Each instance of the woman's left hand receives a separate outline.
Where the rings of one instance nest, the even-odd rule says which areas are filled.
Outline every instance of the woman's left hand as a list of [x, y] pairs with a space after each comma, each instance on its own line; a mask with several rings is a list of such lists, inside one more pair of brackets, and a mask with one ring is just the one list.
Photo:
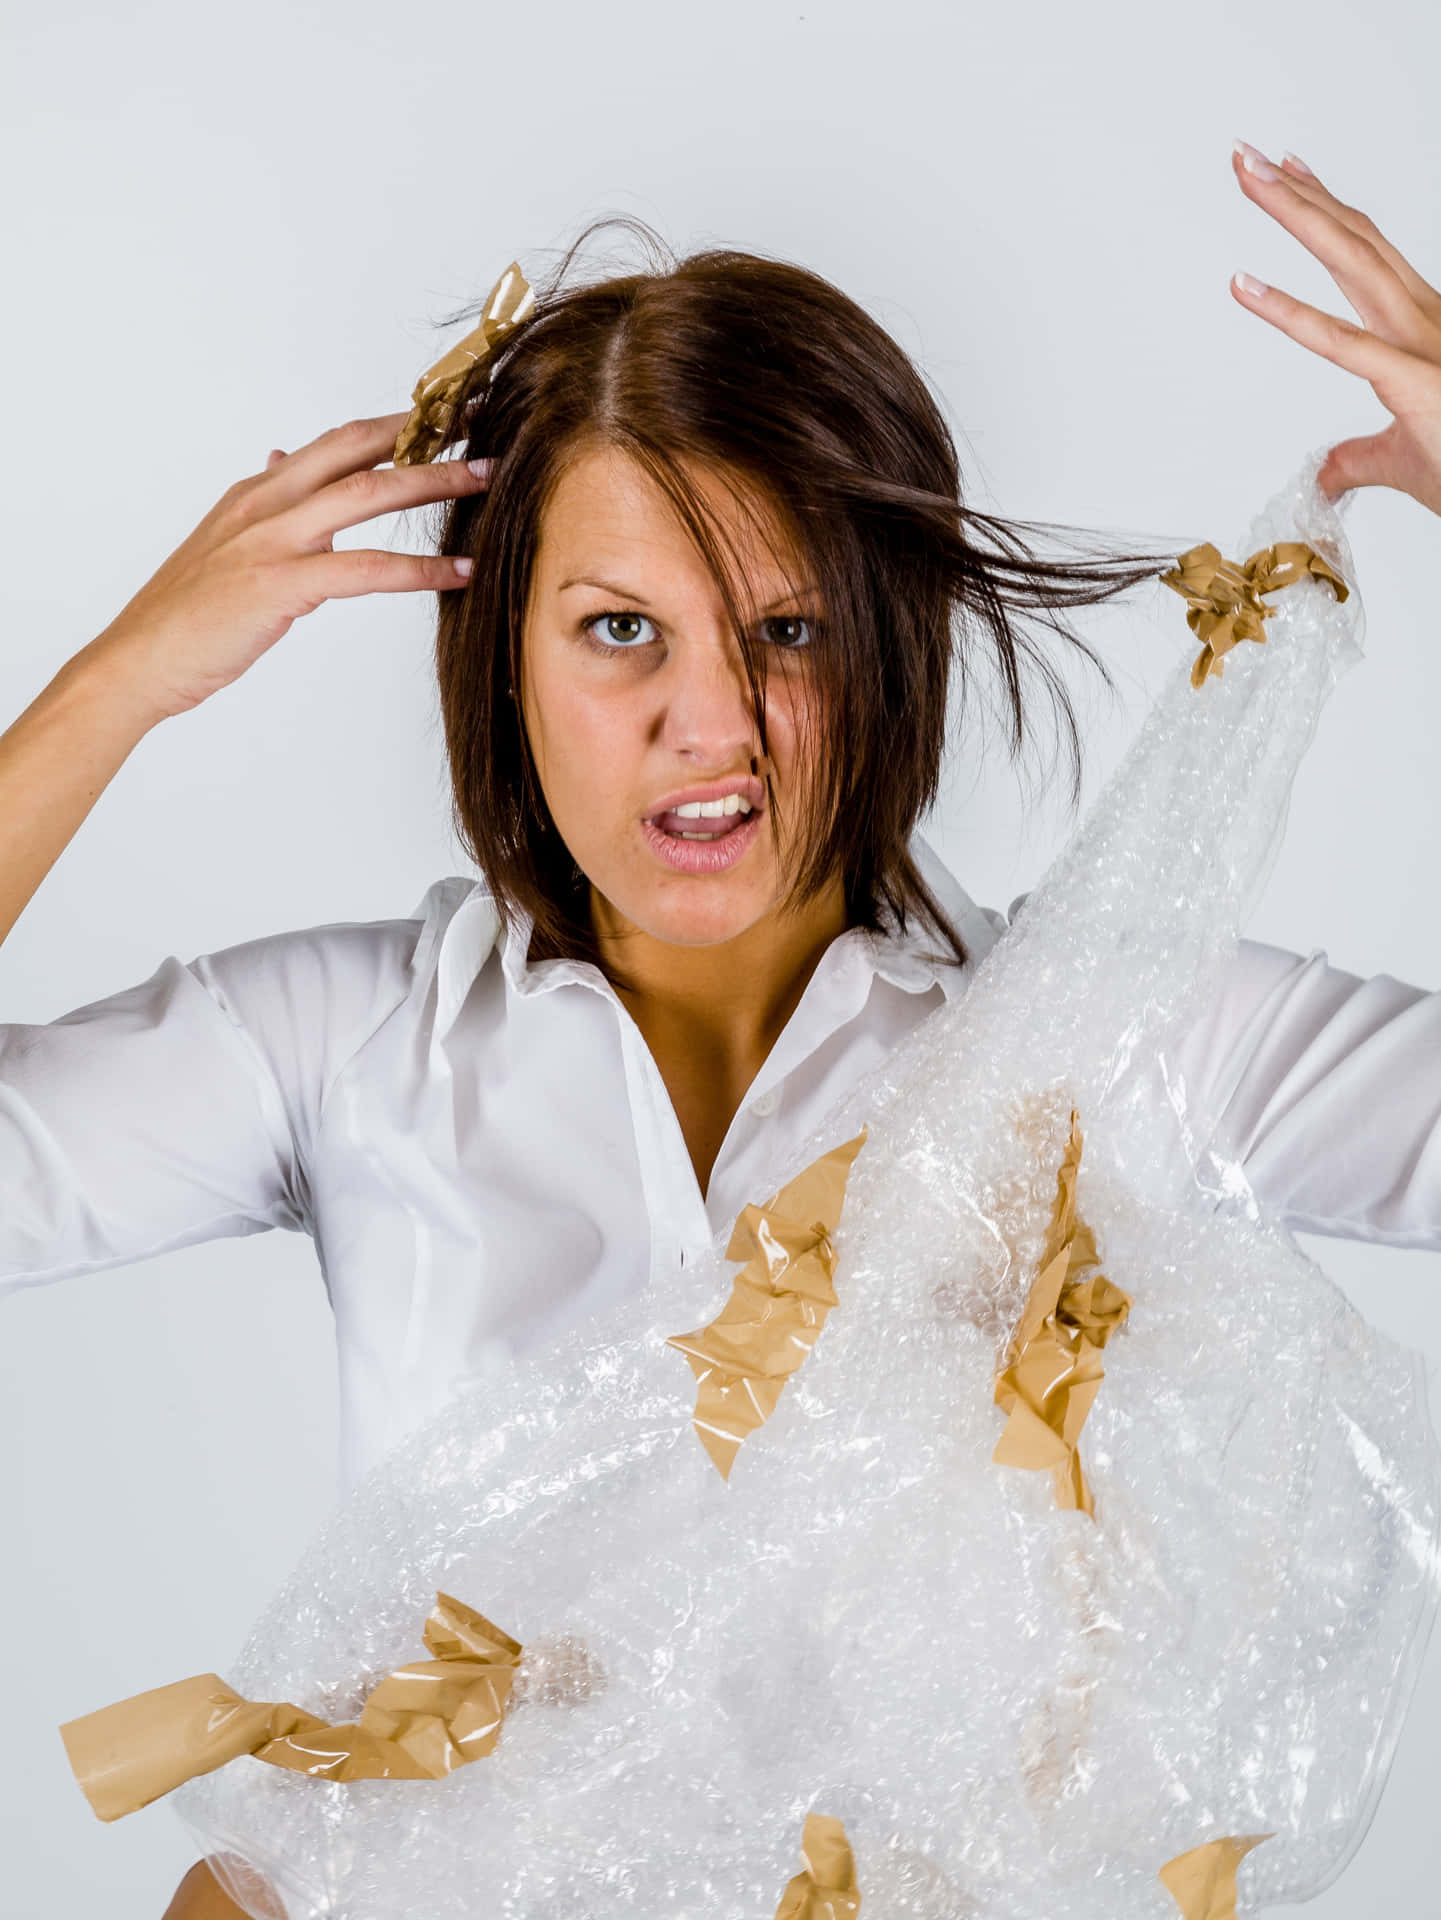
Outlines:
[[1240, 141], [1233, 153], [1233, 170], [1244, 193], [1304, 245], [1325, 266], [1364, 324], [1358, 326], [1257, 281], [1248, 287], [1246, 275], [1233, 276], [1232, 291], [1240, 303], [1310, 350], [1365, 379], [1394, 418], [1382, 431], [1333, 445], [1318, 475], [1319, 486], [1331, 499], [1352, 488], [1373, 485], [1393, 487], [1441, 515], [1441, 293], [1424, 280], [1364, 213], [1339, 201], [1291, 154], [1278, 167]]

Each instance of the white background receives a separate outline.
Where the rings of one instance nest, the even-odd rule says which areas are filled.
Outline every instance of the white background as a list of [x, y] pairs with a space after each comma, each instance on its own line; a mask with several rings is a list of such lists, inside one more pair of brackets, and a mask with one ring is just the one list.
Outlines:
[[[592, 214], [638, 212], [680, 250], [717, 242], [783, 255], [823, 272], [887, 324], [944, 395], [975, 506], [1225, 550], [1308, 449], [1385, 423], [1371, 391], [1242, 310], [1226, 284], [1237, 267], [1348, 314], [1326, 271], [1233, 184], [1231, 137], [1300, 152], [1341, 197], [1369, 211], [1426, 275], [1441, 281], [1441, 17], [1430, 0], [1199, 0], [1199, 4], [774, 4], [397, 4], [79, 5], [9, 8], [3, 140], [9, 293], [1, 313], [7, 437], [0, 724], [6, 724], [121, 605], [232, 480], [349, 416], [405, 406], [413, 380], [454, 338], [435, 323], [484, 291], [512, 256], [538, 274]], [[309, 1241], [279, 1233], [211, 1245], [14, 1297], [3, 1306], [0, 1911], [47, 1920], [157, 1920], [195, 1849], [164, 1802], [102, 1826], [72, 1780], [56, 1728], [67, 1717], [228, 1660], [333, 1499], [335, 1396], [329, 1315]], [[158, 963], [289, 927], [408, 914], [432, 877], [465, 870], [449, 836], [425, 599], [387, 597], [323, 607], [232, 688], [143, 741], [0, 951], [0, 1015], [37, 1022], [147, 977]], [[1441, 918], [1436, 899], [1441, 523], [1404, 495], [1362, 492], [1348, 519], [1368, 620], [1366, 660], [1337, 689], [1296, 784], [1288, 838], [1249, 933], [1347, 967], [1441, 987]], [[1311, 1911], [1329, 1920], [1373, 1910], [1417, 1920], [1438, 1910], [1441, 1645], [1434, 1645], [1385, 1798], [1356, 1861]], [[1070, 827], [1058, 800], [1030, 803], [996, 743], [963, 747], [932, 836], [977, 900], [1002, 907], [1037, 879]], [[1079, 621], [1116, 667], [1124, 697], [1111, 708], [1077, 677], [1093, 796], [1187, 633], [1181, 602], [1161, 588]], [[1372, 1320], [1436, 1359], [1441, 1254], [1306, 1242]]]

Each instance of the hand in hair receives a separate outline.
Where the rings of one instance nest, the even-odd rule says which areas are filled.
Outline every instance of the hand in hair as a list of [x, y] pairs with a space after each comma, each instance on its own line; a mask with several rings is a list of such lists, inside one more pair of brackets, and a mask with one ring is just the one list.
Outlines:
[[1441, 514], [1441, 296], [1384, 236], [1368, 215], [1336, 199], [1295, 155], [1286, 155], [1280, 169], [1239, 141], [1232, 165], [1242, 190], [1322, 262], [1362, 321], [1360, 327], [1244, 275], [1233, 278], [1232, 289], [1239, 302], [1318, 355], [1365, 379], [1394, 418], [1381, 431], [1332, 446], [1318, 477], [1321, 487], [1332, 499], [1352, 488], [1374, 485], [1395, 488]]
[[294, 621], [329, 599], [373, 593], [448, 589], [464, 584], [470, 563], [452, 557], [360, 548], [334, 551], [335, 533], [378, 516], [482, 490], [488, 482], [488, 462], [477, 472], [463, 460], [385, 468], [406, 413], [348, 421], [292, 453], [273, 451], [263, 471], [237, 481], [92, 644], [92, 652], [119, 667], [131, 692], [148, 703], [157, 720], [190, 709], [236, 679], [289, 630]]

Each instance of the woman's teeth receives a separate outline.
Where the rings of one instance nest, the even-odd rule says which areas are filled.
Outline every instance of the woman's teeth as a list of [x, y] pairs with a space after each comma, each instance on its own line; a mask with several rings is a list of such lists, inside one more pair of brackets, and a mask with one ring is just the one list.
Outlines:
[[751, 803], [743, 795], [734, 792], [713, 800], [689, 803], [670, 810], [676, 814], [685, 817], [716, 817], [727, 814], [751, 811]]
[[[711, 800], [688, 803], [668, 810], [655, 817], [655, 824], [675, 837], [709, 841], [723, 837], [741, 824], [741, 818], [753, 812], [752, 804], [746, 796], [737, 791]], [[682, 825], [681, 821], [717, 821], [713, 830], [697, 830]]]

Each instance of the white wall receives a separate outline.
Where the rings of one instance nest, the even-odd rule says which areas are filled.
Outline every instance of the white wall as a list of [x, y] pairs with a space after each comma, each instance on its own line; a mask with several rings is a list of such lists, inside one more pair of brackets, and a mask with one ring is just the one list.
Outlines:
[[[404, 406], [415, 375], [449, 343], [432, 323], [485, 288], [515, 254], [538, 271], [593, 213], [637, 211], [680, 248], [717, 241], [784, 254], [826, 273], [887, 323], [948, 396], [976, 505], [1226, 548], [1305, 450], [1384, 423], [1370, 390], [1244, 312], [1226, 285], [1238, 266], [1338, 312], [1350, 311], [1318, 262], [1241, 195], [1230, 174], [1231, 137], [1299, 151], [1342, 197], [1368, 210], [1422, 271], [1441, 280], [1441, 20], [1430, 0], [1202, 0], [1183, 9], [1127, 0], [979, 5], [742, 0], [707, 9], [648, 0], [496, 7], [252, 0], [243, 9], [152, 0], [123, 8], [56, 1], [8, 11], [3, 146], [11, 293], [0, 310], [7, 424], [2, 725], [100, 628], [232, 480], [346, 417]], [[5, 1654], [0, 1913], [58, 1919], [157, 1920], [194, 1849], [163, 1802], [108, 1828], [94, 1819], [67, 1769], [57, 1724], [149, 1685], [224, 1664], [331, 1501], [335, 1411], [329, 1315], [308, 1240], [270, 1233], [16, 1296], [3, 1306], [0, 1644]], [[0, 1007], [6, 1020], [47, 1020], [193, 954], [288, 926], [407, 913], [436, 874], [463, 869], [449, 838], [424, 601], [389, 597], [322, 608], [235, 686], [143, 742], [0, 951]], [[1297, 784], [1286, 845], [1249, 932], [1348, 967], [1441, 987], [1441, 916], [1436, 899], [1441, 523], [1400, 494], [1367, 492], [1349, 519], [1368, 616], [1368, 660], [1338, 688]], [[1372, 1833], [1316, 1916], [1434, 1913], [1441, 1840], [1430, 1806], [1441, 1760], [1441, 1645], [1436, 1645]], [[933, 836], [978, 900], [1002, 906], [1037, 878], [1068, 830], [1059, 805], [1026, 809], [1005, 766], [960, 764]], [[1116, 711], [1088, 697], [1089, 795], [1118, 756], [1186, 631], [1180, 601], [1084, 617], [1124, 677]], [[1437, 1358], [1441, 1255], [1318, 1240], [1307, 1246], [1375, 1322]]]

